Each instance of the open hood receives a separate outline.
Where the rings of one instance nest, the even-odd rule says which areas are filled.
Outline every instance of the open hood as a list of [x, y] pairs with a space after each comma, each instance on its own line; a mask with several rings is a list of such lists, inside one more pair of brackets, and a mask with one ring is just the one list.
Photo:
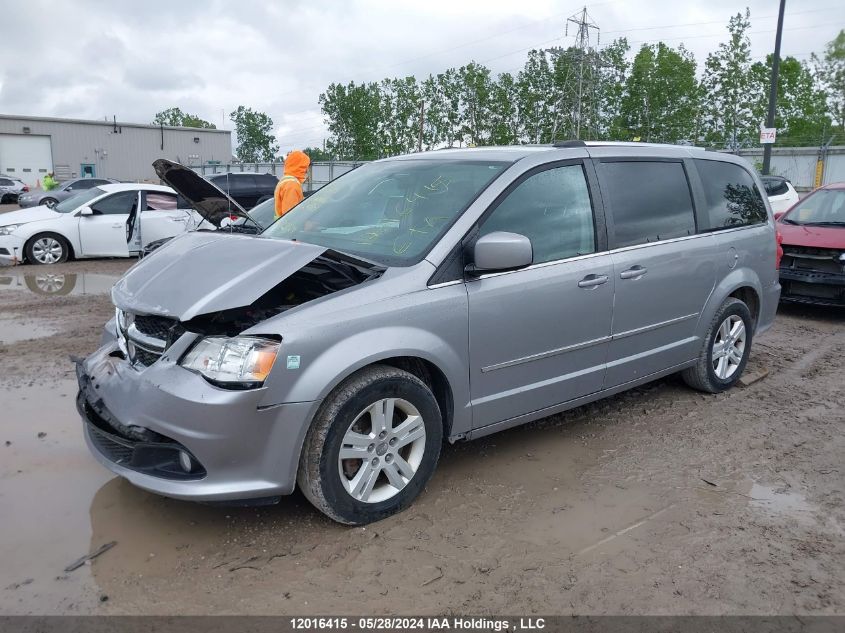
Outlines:
[[141, 260], [124, 275], [113, 287], [112, 296], [115, 305], [131, 312], [169, 316], [186, 322], [198, 315], [232, 309], [251, 304], [286, 278], [325, 252], [326, 248], [305, 243], [210, 232], [192, 232], [177, 237], [149, 257]]
[[[256, 223], [238, 203], [219, 188], [196, 173], [180, 164], [166, 159], [157, 159], [152, 164], [159, 178], [185, 198], [200, 215], [214, 226], [220, 228], [222, 219], [233, 216], [240, 217], [251, 223]], [[260, 231], [266, 227], [259, 227]]]
[[266, 318], [307, 302], [359, 284], [379, 276], [385, 268], [326, 248], [308, 243], [217, 232], [191, 232], [177, 237], [131, 268], [112, 288], [112, 299], [117, 308], [137, 314], [165, 316], [192, 323], [195, 331], [217, 333], [237, 333]]

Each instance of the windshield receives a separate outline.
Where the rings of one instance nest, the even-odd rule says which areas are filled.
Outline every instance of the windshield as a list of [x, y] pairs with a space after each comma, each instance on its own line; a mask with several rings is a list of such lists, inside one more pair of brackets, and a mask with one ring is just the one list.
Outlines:
[[845, 225], [845, 190], [826, 189], [828, 190], [819, 190], [811, 194], [798, 203], [783, 217], [782, 221], [793, 224], [806, 225]]
[[96, 198], [106, 193], [106, 192], [99, 188], [95, 187], [76, 194], [57, 204], [52, 210], [62, 213], [68, 213], [86, 204]]
[[326, 185], [275, 222], [263, 235], [272, 237], [299, 240], [353, 254], [388, 265], [408, 266], [422, 259], [438, 239], [479, 193], [510, 164], [503, 162], [422, 159], [418, 160], [398, 160], [372, 163], [361, 167]]
[[[270, 198], [248, 211], [247, 214], [252, 218], [263, 228], [269, 227], [275, 220], [275, 198]], [[235, 224], [240, 224], [249, 223], [246, 219], [240, 218]]]

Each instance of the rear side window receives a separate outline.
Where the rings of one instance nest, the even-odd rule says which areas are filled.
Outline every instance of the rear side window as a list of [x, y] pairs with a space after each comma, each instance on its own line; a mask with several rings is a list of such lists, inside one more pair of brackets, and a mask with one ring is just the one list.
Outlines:
[[549, 169], [532, 175], [517, 186], [495, 209], [480, 227], [480, 237], [499, 230], [521, 234], [531, 239], [535, 263], [547, 262], [595, 252], [596, 248], [595, 241], [593, 213], [585, 176], [581, 165], [571, 165]]
[[767, 177], [762, 178], [767, 195], [770, 196], [782, 195], [788, 193], [789, 189], [787, 183], [784, 179]]
[[173, 194], [161, 192], [147, 192], [145, 197], [146, 199], [146, 206], [145, 211], [168, 211], [177, 209], [178, 205], [177, 196]]
[[10, 179], [0, 178], [0, 186], [11, 186], [13, 183]]
[[609, 204], [615, 238], [613, 247], [618, 248], [695, 234], [695, 218], [690, 191], [683, 165], [678, 162], [623, 161], [601, 163], [599, 172], [603, 198]]
[[748, 172], [738, 165], [717, 161], [696, 159], [695, 161], [703, 186], [706, 206], [701, 216], [708, 225], [702, 229], [716, 230], [765, 223], [767, 218], [766, 208], [756, 184]]
[[95, 214], [100, 215], [111, 215], [130, 214], [137, 203], [137, 191], [128, 191], [114, 194], [102, 199], [91, 206]]
[[102, 184], [102, 181], [98, 181], [89, 179], [84, 179], [73, 182], [69, 185], [68, 190], [86, 190]]

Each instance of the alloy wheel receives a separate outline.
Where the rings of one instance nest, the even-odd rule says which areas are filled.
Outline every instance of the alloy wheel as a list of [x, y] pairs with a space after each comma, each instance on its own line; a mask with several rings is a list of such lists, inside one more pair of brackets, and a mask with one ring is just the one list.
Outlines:
[[63, 255], [63, 246], [59, 241], [51, 237], [42, 237], [34, 242], [32, 249], [33, 256], [40, 264], [53, 264], [59, 262]]
[[718, 329], [713, 345], [711, 355], [711, 360], [715, 375], [721, 380], [727, 380], [735, 374], [743, 360], [746, 344], [746, 328], [743, 319], [736, 315], [731, 315], [724, 320]]
[[366, 503], [377, 503], [391, 498], [403, 490], [417, 472], [425, 452], [426, 434], [423, 418], [417, 409], [409, 402], [400, 398], [385, 398], [374, 403], [358, 414], [344, 435], [338, 458], [338, 471], [343, 486], [354, 499]]

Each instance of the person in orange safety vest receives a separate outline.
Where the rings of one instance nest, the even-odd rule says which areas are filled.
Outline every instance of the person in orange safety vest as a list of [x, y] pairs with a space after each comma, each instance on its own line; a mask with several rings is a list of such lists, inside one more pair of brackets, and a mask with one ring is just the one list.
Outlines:
[[277, 218], [282, 216], [304, 199], [302, 184], [305, 180], [307, 171], [310, 165], [310, 158], [303, 152], [299, 150], [292, 150], [285, 159], [284, 168], [284, 174], [275, 188], [275, 214]]

